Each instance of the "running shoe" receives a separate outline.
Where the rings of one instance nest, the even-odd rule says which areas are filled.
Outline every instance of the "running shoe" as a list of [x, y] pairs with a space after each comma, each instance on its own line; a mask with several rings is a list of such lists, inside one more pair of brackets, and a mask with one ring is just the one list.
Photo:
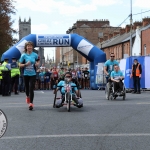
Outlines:
[[29, 105], [29, 110], [32, 110], [33, 108], [33, 104], [31, 102]]
[[30, 102], [30, 98], [28, 97], [26, 97], [26, 103], [29, 104]]

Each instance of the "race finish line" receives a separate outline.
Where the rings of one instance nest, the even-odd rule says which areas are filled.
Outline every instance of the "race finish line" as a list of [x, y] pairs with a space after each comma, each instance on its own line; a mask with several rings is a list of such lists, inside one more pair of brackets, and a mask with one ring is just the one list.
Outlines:
[[8, 140], [11, 139], [26, 139], [41, 138], [57, 138], [72, 137], [136, 137], [134, 136], [139, 137], [146, 136], [150, 136], [150, 133], [135, 133], [127, 134], [129, 133], [124, 133], [122, 134], [71, 134], [55, 135], [37, 135], [21, 136], [14, 136], [6, 137], [8, 136], [1, 138], [4, 139]]

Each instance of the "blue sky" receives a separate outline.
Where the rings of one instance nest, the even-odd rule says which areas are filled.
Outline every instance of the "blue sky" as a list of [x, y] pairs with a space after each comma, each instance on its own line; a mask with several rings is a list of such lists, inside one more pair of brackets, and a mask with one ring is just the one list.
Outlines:
[[[120, 25], [123, 21], [125, 19], [129, 16], [130, 12], [130, 4], [131, 0], [14, 0], [17, 2], [14, 5], [16, 9], [16, 15], [13, 15], [12, 18], [15, 22], [13, 26], [14, 28], [18, 30], [18, 21], [20, 16], [22, 20], [23, 21], [25, 17], [27, 21], [31, 16], [31, 33], [36, 34], [65, 34], [69, 27], [73, 27], [72, 26], [77, 20], [84, 19], [92, 20], [95, 19], [107, 19], [110, 21], [110, 25], [112, 26], [116, 26]], [[134, 14], [150, 10], [150, 0], [132, 0], [132, 4], [133, 14]], [[143, 16], [144, 17], [150, 16], [150, 12], [149, 12], [138, 15], [134, 15], [133, 17], [133, 21], [141, 21]], [[45, 52], [45, 56], [47, 56], [47, 54], [51, 57], [53, 57], [53, 49], [55, 48], [46, 48]], [[129, 19], [127, 19], [125, 23], [121, 26], [123, 27], [127, 24], [130, 24]], [[18, 35], [14, 36], [18, 38]]]

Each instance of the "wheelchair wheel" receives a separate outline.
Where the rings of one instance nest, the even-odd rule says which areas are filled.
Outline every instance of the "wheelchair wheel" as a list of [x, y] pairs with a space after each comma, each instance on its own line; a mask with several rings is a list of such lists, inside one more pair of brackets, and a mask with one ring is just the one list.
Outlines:
[[113, 100], [114, 99], [113, 95], [110, 95], [110, 100]]
[[71, 102], [70, 97], [70, 93], [66, 93], [67, 108], [68, 112], [70, 112], [70, 108]]
[[108, 83], [106, 84], [105, 93], [106, 99], [109, 100], [110, 98], [110, 84]]
[[124, 89], [123, 101], [124, 99], [125, 101], [126, 95], [126, 89]]

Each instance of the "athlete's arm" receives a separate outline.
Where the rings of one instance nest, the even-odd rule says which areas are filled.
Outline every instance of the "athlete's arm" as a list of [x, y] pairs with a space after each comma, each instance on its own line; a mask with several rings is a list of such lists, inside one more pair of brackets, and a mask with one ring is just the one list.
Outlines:
[[106, 75], [110, 75], [109, 74], [107, 71], [107, 66], [104, 66], [104, 72]]
[[108, 70], [108, 65], [107, 60], [104, 65], [104, 73], [107, 75], [109, 75]]
[[115, 73], [111, 72], [111, 81], [115, 82], [119, 82], [119, 81], [114, 79], [114, 74]]
[[120, 79], [123, 80], [124, 78], [123, 73], [121, 71]]
[[24, 62], [23, 64], [24, 60], [24, 55], [21, 55], [20, 59], [19, 60], [19, 66], [20, 68], [25, 67]]
[[36, 61], [35, 66], [38, 67], [40, 63], [40, 57], [38, 55]]

